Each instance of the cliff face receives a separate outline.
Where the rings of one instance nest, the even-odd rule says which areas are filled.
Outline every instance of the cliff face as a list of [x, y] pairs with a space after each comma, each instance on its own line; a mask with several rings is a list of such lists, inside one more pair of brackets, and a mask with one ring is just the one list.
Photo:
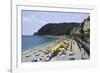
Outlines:
[[80, 24], [81, 26], [82, 31], [83, 29], [84, 34], [87, 34], [85, 33], [89, 34], [90, 30], [90, 17], [88, 16], [87, 18], [83, 20], [84, 21]]
[[79, 27], [80, 23], [49, 23], [47, 24], [40, 29], [38, 29], [40, 30], [33, 35], [69, 35], [71, 30], [75, 27]]
[[90, 19], [89, 18], [84, 21], [85, 22], [84, 25], [83, 30], [86, 31], [89, 29], [90, 29]]
[[90, 30], [90, 18], [89, 15], [86, 19], [85, 18], [81, 24], [83, 31], [86, 32], [89, 30]]
[[80, 36], [83, 38], [80, 38], [89, 43], [90, 41], [90, 16], [87, 17], [87, 18], [83, 20], [83, 21], [80, 25], [81, 31], [80, 32]]

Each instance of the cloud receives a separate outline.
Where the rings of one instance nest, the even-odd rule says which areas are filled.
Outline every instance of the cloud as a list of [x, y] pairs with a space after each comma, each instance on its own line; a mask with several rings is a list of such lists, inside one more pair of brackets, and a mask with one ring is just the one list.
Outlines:
[[36, 16], [34, 15], [29, 16], [25, 17], [27, 16], [23, 16], [23, 20], [26, 21], [30, 21], [36, 18]]
[[40, 20], [40, 23], [44, 24], [48, 23], [44, 20]]
[[41, 18], [36, 17], [36, 15], [33, 15], [29, 16], [23, 16], [23, 22], [25, 22], [25, 23], [27, 22], [30, 23], [28, 22], [35, 23], [41, 26], [46, 24], [47, 22], [43, 19], [39, 19]]
[[36, 18], [36, 15], [31, 15], [30, 18]]
[[25, 21], [29, 21], [32, 20], [28, 17], [23, 17], [23, 20]]

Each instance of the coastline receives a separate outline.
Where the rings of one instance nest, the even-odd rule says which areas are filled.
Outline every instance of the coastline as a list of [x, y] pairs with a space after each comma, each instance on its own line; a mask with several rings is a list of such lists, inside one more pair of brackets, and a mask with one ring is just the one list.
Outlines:
[[[46, 37], [57, 38], [57, 40], [47, 43], [34, 47], [33, 49], [31, 48], [28, 50], [24, 52], [22, 50], [22, 54], [23, 54], [33, 51], [37, 50], [38, 49], [36, 48], [41, 49], [41, 46], [43, 49], [45, 45], [46, 47], [48, 44], [48, 46], [54, 42], [61, 39], [67, 39], [69, 37], [63, 36], [58, 36], [48, 35], [43, 36]], [[33, 35], [36, 36], [41, 36], [39, 35]], [[26, 37], [27, 37], [27, 35], [23, 35]], [[30, 37], [32, 37], [31, 35]], [[29, 36], [28, 35], [28, 37], [29, 37]]]
[[[33, 48], [28, 51], [24, 53], [22, 53], [22, 62], [24, 62], [32, 60], [32, 56], [35, 55], [32, 53], [37, 52], [40, 50], [44, 50], [48, 49], [48, 47], [53, 45], [57, 40], [55, 40], [55, 41], [44, 44]], [[24, 59], [26, 58], [24, 57], [30, 56], [31, 54], [31, 58]], [[58, 40], [59, 40], [59, 39], [58, 38]], [[37, 50], [37, 48], [38, 48], [38, 49]]]
[[61, 39], [66, 39], [70, 37], [65, 35], [60, 36], [56, 35], [57, 36], [49, 35], [44, 35], [47, 37], [51, 37]]
[[[44, 62], [53, 61], [60, 60], [58, 61], [63, 60], [76, 60], [89, 59], [89, 57], [87, 53], [83, 50], [81, 51], [79, 47], [80, 46], [78, 46], [76, 41], [70, 38], [63, 36], [66, 38], [62, 38], [64, 37], [62, 36], [58, 38], [61, 38], [52, 42], [47, 43], [34, 48], [29, 51], [29, 52], [22, 54], [22, 61], [23, 63], [28, 62]], [[49, 36], [52, 37], [56, 37], [54, 36]], [[81, 54], [84, 53], [86, 54]]]
[[[22, 54], [24, 54], [34, 51], [41, 49], [42, 48], [40, 47], [45, 48], [49, 46], [55, 42], [56, 40], [55, 41], [43, 44], [29, 49], [28, 51], [22, 52]], [[38, 48], [38, 49], [37, 50], [37, 48]]]
[[[49, 37], [56, 38], [58, 39], [52, 42], [46, 43], [47, 44], [40, 45], [31, 49], [30, 50], [25, 52], [26, 53], [22, 53], [22, 62], [29, 62], [33, 59], [35, 54], [34, 53], [40, 54], [41, 52], [39, 51], [44, 51], [48, 50], [49, 46], [51, 48], [52, 47], [53, 49], [54, 44], [59, 41], [65, 40], [65, 39], [69, 40], [69, 38], [65, 36], [56, 36], [46, 35], [43, 37]], [[61, 43], [63, 42], [58, 42]], [[59, 46], [61, 45], [60, 43]], [[36, 36], [36, 35], [35, 34], [35, 36]]]

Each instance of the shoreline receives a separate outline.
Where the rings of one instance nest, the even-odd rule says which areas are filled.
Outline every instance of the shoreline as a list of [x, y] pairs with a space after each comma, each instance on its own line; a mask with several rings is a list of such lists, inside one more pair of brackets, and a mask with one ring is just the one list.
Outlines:
[[[36, 49], [36, 50], [33, 49], [31, 51], [23, 54], [22, 54], [22, 62], [30, 62], [34, 58], [34, 55], [38, 55], [41, 54], [41, 52], [44, 52], [44, 53], [42, 53], [43, 56], [45, 56], [45, 54], [44, 53], [45, 53], [45, 51], [52, 49], [52, 50], [55, 50], [55, 49], [53, 49], [56, 46], [57, 46], [57, 42], [58, 42], [58, 46], [60, 46], [62, 42], [61, 42], [61, 40], [59, 39], [54, 41], [54, 42], [50, 43], [49, 44], [47, 43], [47, 44], [45, 44], [46, 46], [40, 47], [39, 49]], [[41, 56], [41, 55], [40, 56]]]
[[[42, 50], [48, 50], [48, 48], [52, 46], [52, 44], [53, 46], [55, 42], [59, 40], [60, 39], [56, 40], [52, 42], [47, 43], [37, 47], [36, 46], [34, 50], [34, 48], [29, 51], [25, 53], [22, 53], [22, 62], [27, 62], [33, 59], [32, 56], [33, 58], [34, 54], [32, 54], [37, 52], [38, 54], [40, 50], [44, 51]], [[29, 57], [30, 55], [31, 57], [26, 59], [26, 57]], [[37, 50], [37, 48], [38, 48], [38, 49]]]
[[[58, 40], [56, 40], [48, 43], [47, 43], [34, 47], [28, 50], [29, 51], [22, 52], [22, 54], [25, 54], [33, 51], [40, 50], [42, 48], [40, 47], [45, 48], [51, 45], [56, 41]], [[38, 48], [38, 49], [37, 50], [37, 48]]]
[[[60, 41], [60, 39], [53, 42], [51, 42], [53, 43], [43, 47], [40, 47], [40, 48], [36, 50], [32, 50], [29, 52], [22, 55], [22, 61], [23, 63], [28, 62], [46, 62], [50, 61], [65, 60], [81, 60], [82, 58], [83, 53], [82, 55], [81, 52], [79, 48], [76, 41], [69, 38], [70, 39], [61, 39]], [[89, 59], [89, 56], [86, 54], [85, 53], [83, 61], [85, 59]], [[86, 52], [84, 50], [82, 52]]]
[[58, 39], [63, 38], [68, 38], [69, 35], [65, 36], [67, 35], [60, 35], [62, 36], [56, 35], [24, 35], [21, 37], [29, 37], [40, 36], [49, 37], [60, 38]]
[[[44, 58], [44, 56], [48, 55], [49, 53], [52, 53], [52, 51], [54, 52], [54, 51], [57, 51], [58, 50], [58, 51], [61, 51], [62, 48], [59, 50], [60, 47], [61, 45], [64, 45], [64, 41], [67, 41], [68, 42], [71, 38], [67, 37], [67, 36], [51, 36], [50, 35], [48, 36], [48, 35], [45, 35], [44, 37], [58, 38], [58, 39], [52, 42], [50, 42], [42, 45], [37, 46], [37, 47], [33, 48], [26, 52], [26, 53], [22, 53], [22, 62], [30, 62], [37, 57], [38, 58], [38, 57], [43, 57]], [[49, 51], [49, 53], [48, 54], [44, 54]], [[45, 61], [45, 58], [44, 61]], [[66, 44], [67, 45], [67, 44]], [[58, 47], [59, 47], [59, 48]], [[58, 48], [58, 49], [57, 48]], [[63, 50], [64, 50], [64, 49]]]
[[60, 39], [65, 39], [70, 37], [65, 35], [60, 36], [56, 35], [42, 35], [48, 37], [52, 37]]
[[[43, 34], [44, 37], [48, 37], [59, 38], [57, 40], [47, 43], [34, 47], [32, 48], [34, 49], [31, 48], [28, 50], [24, 52], [22, 50], [22, 54], [24, 54], [30, 52], [34, 50], [36, 50], [36, 48], [39, 48], [40, 50], [40, 48], [48, 45], [49, 43], [49, 45], [58, 40], [63, 39], [67, 39], [69, 37], [63, 36], [58, 36], [46, 35], [45, 36]], [[36, 34], [35, 36], [37, 36]], [[26, 36], [26, 35], [25, 34], [25, 36]], [[39, 34], [39, 36], [40, 36], [40, 35]], [[29, 35], [29, 37], [30, 37], [30, 36]]]

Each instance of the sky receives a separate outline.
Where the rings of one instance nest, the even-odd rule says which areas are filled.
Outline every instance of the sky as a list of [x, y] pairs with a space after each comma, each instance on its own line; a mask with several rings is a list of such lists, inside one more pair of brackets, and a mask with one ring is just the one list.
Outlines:
[[48, 23], [56, 23], [71, 22], [79, 22], [80, 23], [91, 14], [87, 13], [79, 13], [65, 12], [54, 12], [40, 11], [36, 11], [30, 10], [32, 11], [28, 10], [22, 10], [21, 13], [22, 28], [22, 35], [32, 35], [36, 32], [43, 26]]

